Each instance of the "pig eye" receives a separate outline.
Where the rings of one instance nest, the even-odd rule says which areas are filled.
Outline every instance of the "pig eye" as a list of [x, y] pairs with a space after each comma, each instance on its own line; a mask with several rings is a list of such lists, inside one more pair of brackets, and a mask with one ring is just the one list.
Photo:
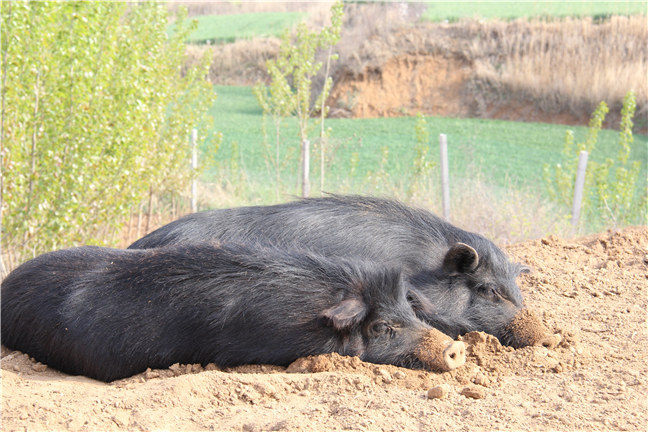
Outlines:
[[480, 292], [481, 292], [486, 296], [494, 300], [498, 300], [503, 299], [503, 297], [496, 287], [493, 285], [486, 284], [479, 287]]
[[372, 331], [375, 335], [386, 334], [392, 334], [393, 330], [387, 323], [383, 322], [376, 322], [372, 327]]

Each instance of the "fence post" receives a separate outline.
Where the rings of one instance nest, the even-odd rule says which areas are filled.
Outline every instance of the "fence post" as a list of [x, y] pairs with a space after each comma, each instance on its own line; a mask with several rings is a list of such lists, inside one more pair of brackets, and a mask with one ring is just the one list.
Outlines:
[[447, 138], [446, 134], [439, 134], [440, 154], [441, 175], [442, 197], [443, 216], [446, 220], [450, 220], [450, 205], [449, 182], [448, 157], [447, 152]]
[[[192, 153], [191, 166], [192, 170], [194, 174], [198, 167], [197, 148], [197, 129], [193, 128], [191, 135]], [[194, 176], [192, 180], [191, 187], [191, 209], [192, 213], [197, 212], [197, 178]]]
[[586, 169], [588, 158], [588, 152], [584, 150], [580, 152], [576, 177], [575, 181], [571, 223], [575, 229], [579, 222], [585, 179]]
[[309, 168], [310, 158], [310, 140], [304, 140], [302, 144], [303, 148], [302, 183], [302, 197], [307, 198], [310, 193]]

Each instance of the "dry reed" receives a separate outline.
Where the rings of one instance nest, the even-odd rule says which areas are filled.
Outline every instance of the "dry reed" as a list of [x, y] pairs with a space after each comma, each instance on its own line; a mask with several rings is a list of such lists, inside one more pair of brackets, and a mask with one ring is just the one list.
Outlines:
[[566, 111], [578, 115], [590, 113], [600, 101], [607, 101], [616, 112], [620, 109], [624, 95], [631, 89], [636, 92], [638, 105], [637, 117], [644, 117], [648, 112], [648, 29], [645, 16], [622, 17], [615, 16], [598, 24], [589, 18], [548, 21], [478, 22], [472, 21], [461, 24], [472, 41], [468, 55], [474, 62], [474, 78], [485, 82], [503, 92], [518, 93], [535, 100], [546, 111]]

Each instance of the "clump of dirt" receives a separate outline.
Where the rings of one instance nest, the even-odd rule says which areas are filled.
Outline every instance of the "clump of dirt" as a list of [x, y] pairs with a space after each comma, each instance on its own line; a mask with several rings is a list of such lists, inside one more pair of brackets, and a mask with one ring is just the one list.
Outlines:
[[528, 307], [539, 315], [550, 332], [561, 335], [557, 347], [533, 346], [517, 349], [501, 345], [495, 337], [478, 331], [461, 336], [466, 349], [466, 364], [452, 371], [442, 373], [366, 363], [356, 358], [330, 354], [299, 359], [288, 367], [253, 365], [222, 369], [212, 365], [174, 365], [164, 370], [148, 370], [142, 374], [108, 384], [83, 377], [66, 375], [38, 363], [25, 354], [2, 348], [2, 430], [142, 430], [161, 429], [184, 430], [414, 430], [418, 429], [452, 431], [464, 428], [477, 431], [497, 429], [514, 430], [644, 430], [648, 422], [644, 399], [648, 389], [648, 336], [644, 327], [648, 302], [648, 227], [636, 227], [573, 240], [551, 237], [506, 248], [516, 259], [534, 267], [534, 272], [519, 279]]
[[142, 381], [158, 378], [167, 378], [189, 374], [195, 374], [207, 371], [220, 370], [215, 364], [211, 363], [204, 367], [199, 364], [181, 364], [175, 363], [167, 369], [158, 369], [152, 370], [149, 368], [144, 372], [125, 379], [119, 380], [115, 382], [118, 385], [130, 382], [134, 380], [138, 381]]
[[468, 365], [459, 372], [445, 373], [440, 374], [425, 370], [408, 369], [390, 365], [377, 365], [364, 362], [356, 357], [348, 357], [334, 353], [307, 357], [293, 362], [287, 369], [287, 373], [306, 373], [339, 372], [366, 376], [372, 382], [379, 385], [384, 384], [394, 385], [408, 389], [425, 390], [432, 386], [444, 383], [450, 383], [458, 380], [463, 383], [469, 382], [471, 377], [478, 372], [473, 365]]
[[16, 351], [12, 351], [3, 346], [2, 345], [1, 352], [2, 363], [1, 361], [2, 370], [9, 370], [23, 374], [27, 376], [42, 373], [46, 371], [50, 371], [47, 366], [36, 361], [26, 354]]
[[449, 393], [449, 389], [447, 385], [440, 385], [433, 387], [428, 390], [427, 397], [430, 399], [441, 399], [447, 397]]
[[574, 367], [577, 362], [577, 355], [575, 351], [569, 349], [569, 342], [565, 341], [562, 345], [555, 349], [539, 346], [530, 346], [519, 349], [515, 349], [506, 346], [502, 346], [497, 338], [482, 332], [471, 332], [459, 338], [466, 343], [468, 361], [472, 362], [481, 368], [490, 378], [506, 375], [513, 375], [518, 374], [522, 371], [527, 371], [531, 368], [539, 368], [544, 372], [560, 372]]
[[484, 398], [485, 394], [485, 393], [482, 388], [476, 387], [466, 387], [462, 389], [460, 393], [465, 396], [469, 398], [476, 399], [480, 399]]
[[229, 368], [225, 368], [224, 371], [232, 373], [275, 373], [284, 372], [286, 368], [280, 366], [270, 365], [244, 365], [236, 367]]
[[310, 356], [299, 359], [289, 365], [286, 371], [290, 373], [313, 373], [333, 371], [355, 372], [363, 370], [366, 365], [357, 357], [342, 356], [336, 353], [329, 354]]

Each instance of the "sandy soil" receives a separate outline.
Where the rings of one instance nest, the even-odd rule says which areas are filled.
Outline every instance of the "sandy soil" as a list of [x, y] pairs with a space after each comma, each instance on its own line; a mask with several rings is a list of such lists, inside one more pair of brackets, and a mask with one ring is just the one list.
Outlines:
[[648, 419], [646, 396], [648, 392], [648, 340], [646, 321], [648, 281], [648, 228], [641, 227], [574, 240], [548, 238], [508, 247], [510, 254], [532, 266], [535, 271], [520, 281], [528, 302], [563, 339], [557, 348], [532, 347], [516, 350], [501, 346], [495, 338], [482, 333], [471, 333], [462, 337], [468, 347], [468, 363], [456, 371], [440, 374], [365, 363], [356, 358], [328, 355], [298, 360], [287, 368], [257, 365], [221, 370], [212, 365], [175, 365], [167, 370], [155, 370], [107, 385], [84, 377], [67, 376], [29, 359], [27, 355], [2, 348], [2, 430], [234, 430], [241, 431], [290, 430], [408, 430], [469, 431], [494, 430], [646, 430]]

